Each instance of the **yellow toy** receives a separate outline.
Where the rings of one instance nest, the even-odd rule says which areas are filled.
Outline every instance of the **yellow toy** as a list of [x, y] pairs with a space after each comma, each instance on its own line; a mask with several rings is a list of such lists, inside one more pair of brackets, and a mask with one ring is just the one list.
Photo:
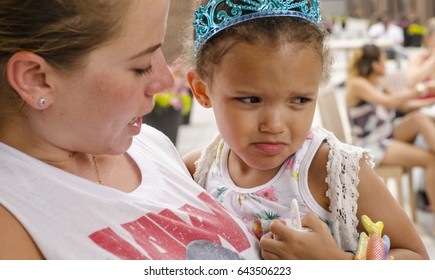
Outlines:
[[382, 236], [382, 231], [384, 226], [383, 222], [379, 221], [374, 224], [368, 216], [364, 215], [360, 218], [365, 229], [369, 235], [364, 232], [360, 233], [357, 249], [354, 259], [357, 260], [385, 260], [388, 258], [388, 254], [390, 247], [390, 238], [386, 235]]

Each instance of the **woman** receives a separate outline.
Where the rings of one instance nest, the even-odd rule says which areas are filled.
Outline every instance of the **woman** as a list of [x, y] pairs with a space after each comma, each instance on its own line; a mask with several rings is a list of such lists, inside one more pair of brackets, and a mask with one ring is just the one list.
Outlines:
[[0, 259], [138, 259], [259, 258], [257, 242], [241, 223], [228, 214], [192, 180], [172, 143], [158, 131], [148, 126], [141, 127], [141, 117], [152, 110], [154, 94], [172, 86], [173, 80], [160, 48], [164, 39], [169, 0], [108, 0], [98, 1], [90, 0], [70, 1], [66, 0], [28, 1], [0, 0], [0, 7], [0, 153]]
[[[422, 42], [423, 48], [416, 54], [409, 59], [407, 70], [407, 80], [408, 86], [413, 87], [422, 82], [434, 81], [435, 79], [435, 18], [429, 18], [426, 22], [424, 28], [424, 33], [422, 38]], [[427, 193], [425, 192], [424, 187], [425, 182], [423, 177], [422, 179], [417, 194], [419, 205], [423, 210], [430, 210], [428, 203]], [[427, 96], [433, 96], [434, 92], [430, 92]]]
[[424, 47], [421, 52], [412, 57], [409, 61], [407, 73], [407, 82], [410, 87], [416, 86], [418, 83], [426, 81], [435, 79], [435, 18], [430, 18], [425, 25], [425, 32], [423, 36], [422, 41]]
[[[418, 98], [427, 94], [428, 89], [432, 90], [432, 86], [428, 84], [419, 84], [400, 94], [394, 94], [382, 80], [385, 73], [385, 55], [376, 45], [365, 45], [356, 52], [350, 68], [350, 76], [347, 82], [346, 95], [346, 102], [351, 125], [352, 139], [355, 144], [371, 150], [376, 164], [399, 165], [406, 167], [413, 167], [417, 166], [425, 168], [426, 189], [430, 203], [435, 203], [435, 154], [431, 151], [435, 151], [435, 125], [431, 119], [416, 109], [435, 103], [435, 98]], [[420, 148], [412, 144], [419, 133], [429, 145], [430, 150]], [[395, 118], [395, 112], [399, 110], [410, 112], [400, 118]]]

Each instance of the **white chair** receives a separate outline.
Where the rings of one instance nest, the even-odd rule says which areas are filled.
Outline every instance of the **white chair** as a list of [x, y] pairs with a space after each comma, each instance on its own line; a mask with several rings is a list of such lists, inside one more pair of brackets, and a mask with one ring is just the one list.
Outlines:
[[[329, 86], [320, 89], [318, 100], [318, 107], [317, 107], [320, 117], [322, 125], [324, 128], [334, 133], [339, 140], [346, 143], [351, 143], [350, 128], [346, 110], [343, 99], [338, 98], [336, 90], [334, 86]], [[375, 171], [384, 181], [387, 185], [389, 179], [395, 180], [396, 191], [399, 204], [405, 209], [405, 205], [403, 195], [402, 177], [406, 175], [408, 179], [410, 203], [411, 219], [416, 222], [416, 200], [413, 185], [412, 170], [399, 165], [382, 165], [375, 167]]]

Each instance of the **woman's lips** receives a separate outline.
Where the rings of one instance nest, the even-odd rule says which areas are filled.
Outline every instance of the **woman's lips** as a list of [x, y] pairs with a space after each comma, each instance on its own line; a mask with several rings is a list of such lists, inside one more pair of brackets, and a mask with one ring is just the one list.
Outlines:
[[132, 126], [137, 125], [137, 123], [139, 118], [137, 117], [133, 118], [129, 123], [129, 125], [134, 125]]
[[136, 117], [130, 121], [129, 124], [130, 129], [132, 134], [135, 135], [139, 134], [141, 129], [142, 119], [141, 117]]

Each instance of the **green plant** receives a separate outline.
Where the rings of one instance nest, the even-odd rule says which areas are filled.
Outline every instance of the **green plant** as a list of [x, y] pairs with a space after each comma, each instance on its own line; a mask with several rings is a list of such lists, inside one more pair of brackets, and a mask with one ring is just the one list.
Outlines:
[[414, 23], [415, 24], [412, 24], [408, 27], [407, 32], [410, 35], [423, 35], [425, 31], [424, 27], [418, 24]]

